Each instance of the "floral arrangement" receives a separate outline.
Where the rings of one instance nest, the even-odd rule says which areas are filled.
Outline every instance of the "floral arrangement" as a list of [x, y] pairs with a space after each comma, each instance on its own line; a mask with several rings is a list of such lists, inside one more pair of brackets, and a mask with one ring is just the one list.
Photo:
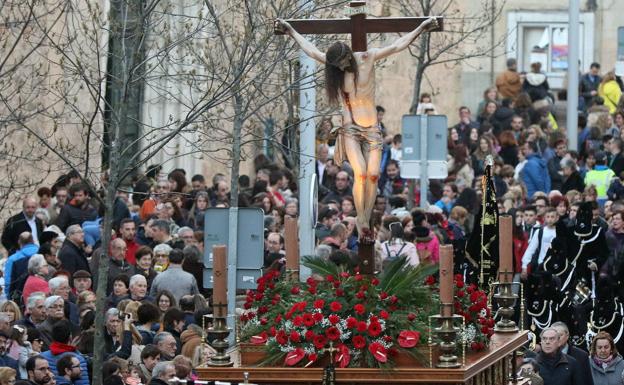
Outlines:
[[[489, 341], [492, 335], [495, 322], [488, 307], [488, 302], [487, 293], [481, 290], [474, 284], [466, 285], [461, 274], [454, 275], [454, 313], [463, 316], [465, 320], [465, 327], [464, 334], [458, 334], [457, 344], [460, 345], [462, 341], [466, 341], [467, 346], [473, 351], [479, 351], [484, 349], [489, 345]], [[430, 276], [426, 278], [425, 283], [430, 286], [435, 286], [436, 280], [434, 276]]]
[[312, 270], [313, 274], [305, 283], [293, 282], [282, 278], [279, 272], [271, 271], [259, 279], [257, 289], [248, 292], [241, 317], [241, 340], [266, 346], [267, 359], [260, 364], [274, 364], [282, 362], [285, 366], [310, 366], [332, 351], [335, 365], [340, 368], [351, 367], [369, 367], [392, 368], [396, 354], [405, 353], [417, 358], [418, 354], [416, 347], [424, 343], [420, 335], [427, 330], [428, 315], [437, 309], [435, 291], [425, 284], [425, 277], [438, 267], [411, 267], [404, 257], [392, 262], [379, 277], [369, 277], [317, 258], [305, 258], [303, 263]]

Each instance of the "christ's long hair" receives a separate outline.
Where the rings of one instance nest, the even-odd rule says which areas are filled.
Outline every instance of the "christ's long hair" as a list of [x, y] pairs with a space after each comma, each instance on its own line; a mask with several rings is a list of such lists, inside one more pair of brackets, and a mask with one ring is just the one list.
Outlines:
[[[345, 71], [354, 73], [354, 84], [357, 84], [358, 74], [358, 69], [354, 54], [349, 46], [342, 42], [336, 42], [330, 46], [326, 53], [326, 64], [325, 68], [326, 88], [327, 93], [330, 103], [335, 105], [339, 103], [340, 94], [344, 91]], [[349, 65], [343, 69], [340, 68], [341, 62], [348, 56], [350, 56]]]

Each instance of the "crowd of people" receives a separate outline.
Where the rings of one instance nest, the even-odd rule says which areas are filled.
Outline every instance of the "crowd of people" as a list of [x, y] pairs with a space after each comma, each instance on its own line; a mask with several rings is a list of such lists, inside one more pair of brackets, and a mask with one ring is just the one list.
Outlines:
[[[105, 364], [101, 369], [106, 384], [163, 384], [175, 378], [194, 379], [194, 368], [205, 363], [214, 352], [204, 337], [205, 315], [210, 314], [210, 293], [203, 284], [203, 235], [205, 214], [209, 207], [230, 207], [230, 183], [224, 174], [214, 174], [209, 186], [204, 175], [188, 175], [180, 168], [166, 173], [158, 166], [152, 166], [117, 192], [114, 203], [113, 238], [107, 250], [102, 247], [103, 206], [98, 203], [105, 189], [93, 191], [74, 170], [58, 179], [52, 186], [38, 188], [36, 197], [24, 196], [21, 211], [8, 220], [0, 238], [6, 252], [0, 282], [0, 384], [12, 384], [16, 377], [30, 384], [88, 384], [91, 380], [99, 263], [101, 256], [107, 257], [109, 269], [106, 294], [105, 321]], [[427, 209], [420, 208], [418, 187], [400, 176], [402, 136], [384, 125], [384, 107], [378, 106], [378, 120], [384, 139], [377, 196], [371, 222], [376, 238], [376, 270], [381, 271], [388, 262], [405, 254], [411, 265], [438, 263], [440, 244], [453, 244], [459, 262], [477, 220], [482, 197], [481, 180], [491, 158], [498, 210], [514, 217], [513, 236], [516, 280], [525, 281], [542, 269], [562, 229], [574, 229], [579, 210], [588, 205], [591, 209], [591, 227], [600, 228], [607, 242], [606, 257], [592, 260], [591, 270], [619, 283], [624, 269], [624, 153], [624, 101], [621, 97], [621, 81], [612, 71], [601, 76], [597, 62], [581, 77], [578, 148], [569, 148], [565, 133], [565, 91], [554, 96], [538, 63], [532, 66], [529, 74], [518, 73], [514, 60], [509, 60], [507, 69], [486, 92], [475, 113], [465, 106], [458, 109], [458, 122], [448, 130], [448, 179], [431, 181]], [[357, 265], [358, 238], [353, 190], [354, 173], [348, 163], [336, 164], [333, 160], [335, 145], [332, 117], [321, 120], [317, 134], [316, 172], [318, 179], [319, 201], [316, 254], [340, 264]], [[611, 377], [622, 378], [623, 363], [616, 346], [620, 339], [601, 330], [588, 345], [570, 343], [572, 332], [562, 323], [541, 327], [541, 349], [523, 365], [523, 373], [542, 376], [546, 384], [577, 384], [580, 375], [592, 374], [595, 385], [611, 384]], [[291, 169], [261, 154], [254, 159], [254, 174], [239, 177], [239, 206], [263, 208], [265, 231], [264, 269], [282, 269], [285, 263], [284, 218], [299, 216], [298, 183]], [[431, 94], [422, 94], [418, 111], [425, 114], [439, 113]], [[589, 350], [590, 356], [570, 358], [580, 347]], [[621, 294], [616, 289], [609, 293], [612, 301]]]

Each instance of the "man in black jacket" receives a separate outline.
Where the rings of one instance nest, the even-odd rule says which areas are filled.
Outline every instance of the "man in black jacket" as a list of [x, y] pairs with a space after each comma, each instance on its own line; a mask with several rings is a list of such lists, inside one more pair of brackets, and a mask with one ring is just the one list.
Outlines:
[[71, 186], [69, 192], [72, 198], [62, 209], [55, 223], [62, 231], [66, 231], [67, 228], [72, 225], [82, 225], [83, 222], [88, 221], [94, 221], [97, 217], [97, 211], [89, 202], [89, 188], [83, 183], [78, 183]]
[[11, 217], [7, 222], [2, 233], [1, 242], [10, 255], [14, 253], [19, 249], [18, 240], [20, 234], [24, 232], [28, 232], [32, 234], [34, 242], [38, 244], [38, 238], [43, 232], [43, 223], [34, 215], [37, 208], [37, 203], [35, 199], [31, 197], [28, 197], [23, 200], [22, 212]]
[[84, 270], [90, 273], [91, 272], [87, 258], [83, 248], [84, 244], [84, 232], [80, 225], [70, 225], [66, 231], [66, 238], [59, 252], [59, 259], [61, 260], [62, 268], [73, 276], [74, 273], [79, 270]]
[[599, 76], [600, 68], [600, 63], [591, 63], [589, 72], [583, 75], [580, 80], [580, 93], [584, 100], [584, 109], [586, 110], [594, 104], [594, 99], [598, 94], [598, 88], [602, 80], [603, 79]]
[[538, 353], [537, 358], [540, 370], [539, 375], [544, 379], [544, 384], [553, 385], [585, 385], [584, 378], [576, 359], [562, 352], [559, 346], [559, 335], [556, 329], [549, 327], [540, 332], [542, 350]]
[[559, 335], [559, 347], [562, 353], [573, 357], [578, 362], [582, 375], [583, 373], [582, 383], [586, 385], [593, 385], [593, 379], [591, 373], [591, 368], [589, 362], [589, 357], [588, 353], [572, 345], [569, 341], [569, 330], [567, 326], [564, 322], [559, 321], [552, 324], [551, 327], [557, 331]]
[[564, 158], [561, 165], [561, 169], [563, 173], [563, 183], [560, 192], [565, 195], [568, 191], [573, 190], [583, 192], [585, 187], [583, 178], [578, 170], [576, 163], [573, 158]]

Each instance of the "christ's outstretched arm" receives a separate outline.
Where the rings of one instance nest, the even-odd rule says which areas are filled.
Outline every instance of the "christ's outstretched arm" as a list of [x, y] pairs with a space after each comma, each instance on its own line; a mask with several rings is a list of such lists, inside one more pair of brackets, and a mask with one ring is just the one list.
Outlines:
[[296, 31], [289, 23], [281, 19], [276, 20], [277, 27], [282, 29], [291, 36], [292, 36], [297, 43], [306, 54], [324, 65], [326, 61], [326, 55], [322, 52], [313, 44]]
[[374, 60], [380, 60], [405, 49], [423, 32], [436, 28], [438, 24], [436, 17], [431, 17], [425, 21], [412, 31], [396, 40], [394, 43], [389, 46], [377, 49], [370, 49], [369, 51], [373, 56]]

